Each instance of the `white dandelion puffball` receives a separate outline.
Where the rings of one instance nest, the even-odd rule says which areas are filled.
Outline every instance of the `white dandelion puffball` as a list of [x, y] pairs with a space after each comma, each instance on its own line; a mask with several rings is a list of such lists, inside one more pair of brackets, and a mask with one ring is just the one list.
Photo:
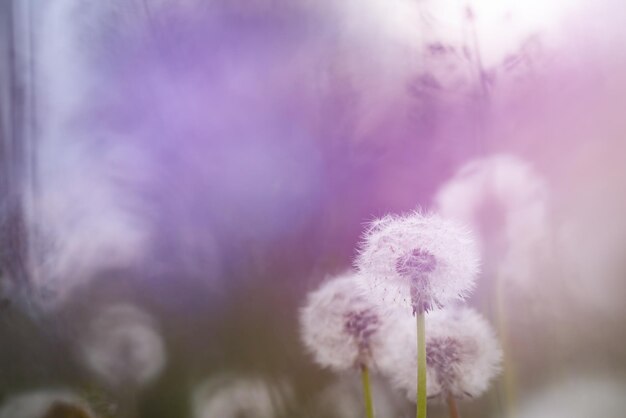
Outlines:
[[283, 413], [287, 404], [293, 396], [292, 389], [286, 380], [272, 381], [257, 377], [243, 377], [224, 375], [219, 375], [201, 384], [193, 391], [192, 400], [192, 418], [237, 418], [241, 417], [268, 418], [273, 418]]
[[83, 359], [88, 367], [107, 383], [114, 387], [129, 385], [136, 387], [141, 386], [155, 379], [163, 368], [166, 360], [166, 353], [163, 340], [150, 316], [146, 313], [131, 305], [121, 304], [105, 308], [91, 323], [86, 337], [81, 347]]
[[365, 233], [355, 265], [363, 273], [367, 287], [374, 297], [386, 304], [394, 304], [420, 311], [444, 306], [452, 301], [464, 299], [472, 289], [479, 270], [479, 252], [473, 236], [470, 230], [453, 221], [446, 220], [435, 214], [424, 214], [416, 211], [406, 216], [387, 216], [373, 222]]
[[[427, 396], [432, 397], [441, 397], [452, 396], [457, 399], [476, 398], [488, 389], [490, 381], [499, 373], [502, 354], [499, 344], [490, 326], [481, 315], [468, 307], [430, 311], [426, 316]], [[408, 315], [403, 315], [396, 321], [394, 332], [390, 332], [385, 356], [381, 356], [380, 369], [398, 389], [404, 390], [410, 400], [415, 401], [416, 392], [417, 354], [416, 328], [414, 318]]]
[[363, 294], [358, 282], [362, 280], [361, 276], [352, 272], [348, 272], [323, 284], [318, 289], [309, 294], [305, 305], [300, 311], [300, 322], [302, 339], [307, 349], [313, 356], [316, 363], [323, 367], [328, 367], [336, 371], [340, 371], [363, 365], [374, 367], [374, 357], [382, 342], [380, 332], [384, 319], [378, 308]]
[[546, 240], [548, 228], [548, 200], [549, 192], [545, 180], [526, 162], [515, 156], [503, 154], [499, 154], [471, 161], [460, 168], [454, 177], [441, 187], [434, 200], [438, 212], [445, 216], [472, 226], [480, 236], [484, 253], [488, 246], [496, 246], [500, 254], [490, 254], [503, 260], [498, 264], [508, 266], [506, 270], [516, 276], [530, 276], [529, 267], [534, 248]]
[[[0, 418], [44, 418], [49, 417], [51, 413], [63, 411], [67, 413], [73, 413], [72, 417], [82, 417], [89, 418], [94, 416], [86, 402], [82, 399], [70, 391], [58, 389], [42, 390], [21, 394], [8, 399], [0, 409]], [[56, 416], [66, 416], [64, 415], [53, 415]]]
[[570, 378], [539, 392], [522, 403], [517, 414], [513, 415], [514, 418], [587, 418], [592, 417], [615, 418], [622, 418], [626, 409], [626, 399], [624, 395], [626, 391], [626, 382], [598, 376], [582, 376], [575, 378]]

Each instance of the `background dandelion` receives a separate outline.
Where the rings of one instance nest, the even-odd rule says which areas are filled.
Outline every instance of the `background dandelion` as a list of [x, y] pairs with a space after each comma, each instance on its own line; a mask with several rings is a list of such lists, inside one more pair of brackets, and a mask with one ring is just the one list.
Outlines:
[[19, 394], [10, 398], [0, 410], [0, 418], [43, 418], [63, 416], [79, 418], [89, 418], [93, 416], [87, 402], [74, 393], [68, 390], [58, 389], [49, 389]]
[[293, 394], [289, 383], [283, 380], [275, 381], [257, 377], [229, 375], [221, 375], [207, 380], [194, 389], [192, 397], [192, 418], [209, 418], [213, 417], [234, 418], [244, 416], [259, 418], [270, 418], [286, 416], [288, 403], [292, 401]]
[[566, 417], [579, 418], [599, 415], [616, 418], [622, 416], [626, 403], [623, 397], [626, 387], [622, 381], [611, 378], [583, 374], [579, 376], [570, 376], [554, 383], [545, 390], [537, 392], [526, 399], [516, 417], [523, 418], [530, 417], [539, 418], [550, 417], [557, 418]]
[[159, 333], [153, 320], [148, 314], [131, 305], [115, 305], [103, 309], [91, 322], [85, 336], [81, 342], [80, 353], [86, 366], [117, 394], [119, 405], [119, 409], [115, 412], [120, 416], [133, 416], [137, 414], [137, 406], [135, 398], [141, 388], [155, 379], [161, 372], [167, 360], [164, 341]]

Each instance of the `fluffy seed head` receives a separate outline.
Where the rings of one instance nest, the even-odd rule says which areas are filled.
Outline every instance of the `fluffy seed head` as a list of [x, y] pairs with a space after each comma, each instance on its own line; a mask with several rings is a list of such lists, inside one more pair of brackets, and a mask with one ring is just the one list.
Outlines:
[[581, 375], [566, 378], [556, 382], [552, 386], [539, 389], [522, 403], [515, 414], [507, 418], [577, 418], [600, 417], [614, 418], [623, 417], [626, 409], [626, 381], [599, 375]]
[[192, 418], [238, 418], [242, 417], [271, 418], [282, 415], [293, 397], [293, 389], [287, 380], [279, 380], [275, 381], [253, 376], [217, 375], [200, 384], [193, 392], [192, 399]]
[[363, 364], [373, 367], [372, 356], [381, 344], [381, 339], [379, 335], [383, 318], [379, 310], [364, 294], [359, 286], [360, 276], [351, 271], [325, 283], [317, 290], [309, 294], [307, 301], [301, 312], [300, 319], [302, 338], [305, 345], [319, 365], [330, 368], [336, 371], [345, 370]]
[[[451, 395], [458, 399], [478, 397], [487, 390], [491, 379], [499, 372], [502, 353], [494, 334], [487, 322], [476, 312], [468, 308], [456, 308], [429, 312], [426, 317], [427, 390], [428, 397], [439, 397]], [[416, 388], [417, 349], [415, 319], [405, 314], [396, 322], [394, 330], [390, 333], [384, 356], [381, 356], [380, 368], [390, 379], [395, 386], [406, 392], [409, 399], [415, 400]]]
[[379, 301], [385, 304], [394, 303], [420, 311], [443, 306], [456, 299], [463, 299], [473, 287], [479, 268], [478, 250], [472, 235], [469, 230], [458, 224], [444, 219], [435, 214], [423, 214], [417, 211], [405, 216], [387, 216], [373, 222], [366, 231], [355, 265], [363, 273], [367, 290]]
[[0, 418], [43, 418], [60, 416], [78, 418], [89, 418], [94, 416], [86, 402], [75, 394], [69, 391], [57, 389], [49, 389], [21, 394], [8, 399], [0, 410]]
[[532, 273], [528, 269], [535, 254], [534, 249], [545, 239], [548, 229], [548, 188], [544, 180], [529, 164], [517, 157], [509, 155], [494, 155], [487, 158], [474, 160], [461, 167], [455, 176], [441, 187], [435, 198], [435, 206], [442, 215], [470, 225], [479, 234], [483, 252], [499, 260], [499, 266], [505, 275], [516, 279], [530, 276]]
[[102, 312], [91, 322], [90, 327], [82, 345], [82, 355], [86, 365], [111, 386], [129, 385], [134, 386], [140, 386], [154, 379], [161, 371], [166, 360], [166, 354], [163, 340], [150, 316], [146, 313], [130, 305], [121, 304], [109, 307]]

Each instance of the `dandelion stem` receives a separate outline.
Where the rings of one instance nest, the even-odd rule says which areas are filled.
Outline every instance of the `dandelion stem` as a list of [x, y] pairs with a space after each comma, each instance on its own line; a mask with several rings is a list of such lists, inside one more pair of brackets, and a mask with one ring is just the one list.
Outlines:
[[503, 278], [500, 276], [496, 276], [496, 291], [495, 295], [496, 303], [496, 321], [499, 335], [501, 340], [503, 351], [503, 382], [505, 409], [506, 415], [511, 415], [516, 407], [516, 372], [514, 363], [512, 357], [509, 332], [508, 331], [508, 318], [504, 298]]
[[417, 407], [416, 418], [426, 418], [427, 407], [426, 378], [426, 355], [425, 332], [425, 314], [423, 310], [416, 313], [417, 331], [417, 399], [416, 397]]
[[460, 415], [458, 410], [456, 401], [453, 395], [449, 394], [447, 396], [448, 411], [449, 409], [450, 418], [460, 418]]
[[368, 367], [364, 364], [361, 364], [361, 373], [363, 386], [364, 398], [366, 413], [367, 418], [374, 418], [374, 412], [372, 396]]

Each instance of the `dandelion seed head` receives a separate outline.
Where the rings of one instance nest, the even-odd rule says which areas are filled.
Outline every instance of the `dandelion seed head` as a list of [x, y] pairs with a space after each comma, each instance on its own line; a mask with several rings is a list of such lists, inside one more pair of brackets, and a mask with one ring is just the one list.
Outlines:
[[387, 216], [372, 222], [366, 232], [354, 265], [364, 274], [363, 282], [367, 292], [371, 292], [373, 297], [379, 301], [407, 307], [428, 310], [446, 305], [454, 300], [462, 300], [472, 290], [479, 267], [478, 250], [471, 232], [456, 222], [446, 220], [435, 214], [423, 214], [417, 211], [405, 216]]
[[141, 386], [148, 383], [157, 377], [163, 368], [166, 360], [165, 347], [162, 338], [150, 316], [146, 313], [132, 306], [122, 304], [109, 307], [103, 311], [90, 323], [90, 327], [81, 347], [83, 358], [87, 366], [108, 384], [115, 387], [127, 385], [134, 386]]
[[302, 339], [306, 347], [320, 366], [330, 368], [336, 371], [345, 370], [364, 364], [373, 368], [372, 354], [377, 350], [381, 343], [379, 332], [382, 326], [383, 317], [380, 311], [366, 296], [359, 287], [358, 282], [363, 279], [354, 272], [348, 272], [323, 284], [320, 288], [309, 294], [307, 301], [300, 314], [300, 319]]
[[[439, 398], [451, 395], [458, 399], [478, 397], [488, 389], [490, 381], [499, 373], [502, 353], [494, 334], [487, 322], [476, 312], [468, 308], [436, 310], [426, 314], [427, 394], [431, 398]], [[405, 391], [410, 400], [415, 400], [416, 388], [417, 349], [415, 319], [405, 314], [396, 322], [394, 331], [389, 333], [389, 340], [385, 350], [385, 355], [380, 357], [380, 368], [398, 389]]]
[[[530, 267], [534, 251], [545, 240], [548, 229], [548, 187], [543, 178], [525, 161], [512, 155], [499, 154], [471, 161], [461, 167], [455, 176], [441, 187], [434, 200], [438, 212], [445, 216], [459, 221], [471, 226], [479, 235], [483, 252], [500, 260], [499, 265], [505, 275], [514, 279], [522, 279], [531, 275]], [[515, 280], [522, 284], [524, 280]]]
[[551, 386], [543, 389], [523, 400], [517, 413], [512, 416], [516, 418], [577, 418], [600, 417], [616, 418], [624, 416], [624, 410], [626, 410], [626, 399], [624, 395], [626, 391], [626, 382], [604, 376], [583, 375], [575, 377], [569, 377], [557, 382]]
[[94, 416], [92, 412], [85, 401], [72, 392], [61, 389], [49, 389], [20, 394], [8, 399], [0, 410], [0, 418], [45, 418], [51, 416], [59, 416], [50, 414], [63, 412], [72, 414], [67, 416], [88, 418]]
[[242, 417], [269, 418], [280, 416], [293, 396], [293, 389], [286, 380], [274, 381], [252, 376], [218, 375], [202, 383], [193, 391], [192, 400], [192, 418], [238, 418]]

